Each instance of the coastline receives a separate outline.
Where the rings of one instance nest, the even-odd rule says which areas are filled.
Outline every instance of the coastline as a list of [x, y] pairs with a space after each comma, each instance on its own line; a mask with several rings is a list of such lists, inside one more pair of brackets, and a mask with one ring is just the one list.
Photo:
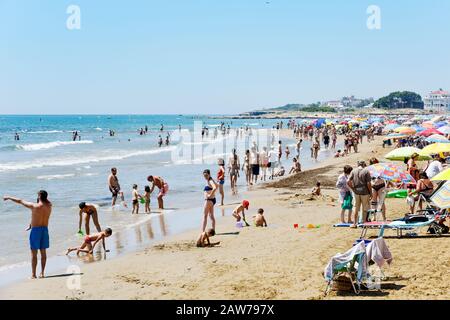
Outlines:
[[[377, 137], [376, 142], [361, 144], [360, 153], [343, 158], [330, 158], [296, 176], [290, 176], [272, 183], [260, 185], [243, 194], [251, 203], [249, 217], [260, 207], [264, 208], [269, 227], [264, 229], [250, 228], [236, 229], [234, 219], [229, 215], [234, 205], [227, 205], [225, 217], [218, 218], [218, 234], [213, 241], [221, 241], [220, 246], [212, 248], [195, 248], [195, 240], [198, 235], [198, 229], [173, 236], [161, 243], [109, 260], [82, 266], [79, 290], [69, 290], [67, 284], [72, 277], [59, 277], [36, 280], [27, 280], [2, 289], [0, 295], [1, 299], [326, 299], [356, 299], [353, 294], [338, 296], [334, 293], [325, 298], [324, 293], [326, 285], [322, 272], [329, 259], [336, 253], [346, 251], [359, 236], [360, 230], [334, 229], [331, 224], [338, 222], [340, 210], [334, 185], [337, 175], [345, 164], [354, 165], [359, 158], [366, 160], [374, 156], [380, 158], [390, 150], [381, 148], [381, 138]], [[450, 281], [445, 276], [445, 269], [449, 267], [450, 255], [442, 244], [447, 237], [435, 238], [397, 239], [387, 236], [386, 241], [394, 256], [394, 264], [385, 272], [388, 278], [382, 285], [382, 292], [372, 292], [355, 297], [359, 299], [404, 299], [419, 298], [448, 299]], [[388, 218], [403, 216], [406, 207], [404, 200], [388, 199]], [[324, 198], [308, 202], [308, 194], [318, 178], [322, 183]], [[322, 226], [312, 230], [292, 228], [297, 223], [301, 225], [313, 224]]]

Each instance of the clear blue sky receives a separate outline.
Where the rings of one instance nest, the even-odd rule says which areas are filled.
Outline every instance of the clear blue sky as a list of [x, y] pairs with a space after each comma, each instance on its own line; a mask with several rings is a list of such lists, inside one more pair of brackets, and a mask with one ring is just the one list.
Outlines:
[[[0, 0], [0, 113], [217, 113], [231, 113], [292, 103], [307, 103], [354, 94], [359, 97], [379, 97], [396, 90], [412, 90], [423, 94], [438, 88], [450, 89], [450, 0], [310, 0], [158, 0], [125, 1], [87, 0]], [[81, 30], [69, 31], [66, 27], [66, 9], [71, 3], [81, 7]], [[366, 8], [374, 3], [381, 8], [382, 30], [368, 30]]]

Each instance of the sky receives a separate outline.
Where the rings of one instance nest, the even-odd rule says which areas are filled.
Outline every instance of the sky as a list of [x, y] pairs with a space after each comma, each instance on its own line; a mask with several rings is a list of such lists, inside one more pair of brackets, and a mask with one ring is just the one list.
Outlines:
[[[289, 103], [309, 103], [336, 99], [348, 95], [379, 98], [393, 91], [408, 90], [424, 95], [439, 88], [450, 89], [450, 1], [446, 0], [226, 0], [69, 0], [0, 0], [0, 114], [232, 114], [267, 107], [280, 106]], [[80, 7], [80, 29], [67, 29], [67, 9], [71, 4]], [[369, 5], [380, 7], [381, 29], [372, 30], [367, 27]]]

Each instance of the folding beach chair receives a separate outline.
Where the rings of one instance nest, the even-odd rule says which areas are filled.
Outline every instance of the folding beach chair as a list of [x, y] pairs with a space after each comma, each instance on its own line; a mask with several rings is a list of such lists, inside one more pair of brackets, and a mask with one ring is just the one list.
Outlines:
[[334, 282], [341, 276], [347, 276], [356, 295], [359, 294], [361, 290], [361, 284], [363, 279], [367, 277], [367, 266], [368, 268], [365, 244], [364, 241], [359, 243], [345, 253], [335, 255], [330, 261], [325, 269], [324, 276], [328, 283], [325, 292], [326, 296], [332, 287]]

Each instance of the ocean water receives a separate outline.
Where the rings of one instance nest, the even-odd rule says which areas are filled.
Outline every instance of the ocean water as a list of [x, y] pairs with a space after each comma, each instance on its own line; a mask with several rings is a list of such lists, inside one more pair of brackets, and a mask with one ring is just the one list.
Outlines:
[[[270, 128], [279, 120], [235, 120], [195, 116], [129, 115], [101, 115], [75, 116], [0, 116], [0, 195], [13, 195], [34, 202], [38, 190], [46, 189], [53, 204], [53, 212], [50, 222], [51, 244], [49, 256], [73, 262], [73, 258], [61, 257], [66, 247], [79, 245], [82, 239], [77, 235], [78, 215], [78, 203], [82, 201], [96, 204], [99, 208], [99, 219], [102, 227], [110, 226], [114, 234], [108, 241], [112, 256], [189, 229], [200, 228], [202, 213], [204, 180], [201, 172], [208, 167], [215, 178], [217, 170], [217, 157], [227, 157], [233, 147], [237, 148], [242, 161], [243, 152], [256, 139], [261, 146], [262, 140], [272, 140]], [[27, 227], [31, 219], [28, 210], [11, 202], [0, 203], [0, 243], [4, 244], [0, 258], [0, 276], [17, 268], [28, 268], [29, 251]], [[129, 207], [132, 187], [135, 182], [142, 193], [147, 182], [146, 177], [151, 174], [163, 177], [170, 185], [170, 192], [165, 198], [166, 211], [162, 214], [145, 215], [141, 206], [141, 215], [131, 215], [131, 210], [120, 206], [111, 209], [107, 179], [112, 166], [118, 167], [118, 177]], [[220, 125], [221, 120], [232, 127], [230, 135], [213, 137], [214, 128]], [[304, 142], [301, 160], [304, 169], [312, 165], [309, 154], [309, 142]], [[166, 132], [171, 132], [171, 145], [158, 148], [157, 143], [158, 135], [166, 136]], [[225, 185], [226, 203], [240, 202], [240, 196], [231, 197], [228, 180]], [[200, 133], [193, 130], [203, 125], [210, 127], [209, 136], [202, 139]], [[236, 137], [234, 129], [247, 126], [251, 128], [251, 133]], [[72, 141], [72, 130], [78, 130], [82, 141]], [[140, 136], [137, 130], [147, 125], [149, 129], [148, 135]], [[246, 190], [244, 178], [241, 174], [239, 190]], [[283, 145], [294, 145], [294, 139], [283, 139]], [[323, 151], [320, 156], [320, 160], [330, 156], [331, 151]], [[152, 195], [152, 208], [156, 209], [156, 197]], [[217, 210], [219, 215], [230, 215], [226, 210]], [[117, 134], [113, 137], [108, 136], [110, 128]], [[20, 141], [14, 141], [16, 131], [20, 136]], [[284, 164], [287, 171], [290, 166], [290, 160]], [[160, 125], [164, 124], [164, 132], [160, 132]]]

